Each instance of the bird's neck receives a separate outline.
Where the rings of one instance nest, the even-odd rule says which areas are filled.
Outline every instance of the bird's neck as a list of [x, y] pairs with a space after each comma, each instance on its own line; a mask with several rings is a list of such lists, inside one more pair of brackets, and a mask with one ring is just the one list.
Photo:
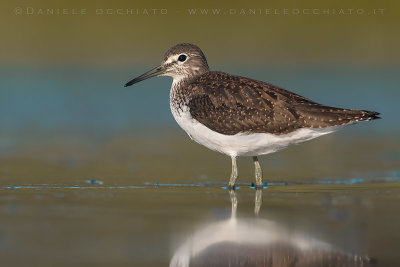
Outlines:
[[185, 77], [179, 76], [181, 77], [174, 77], [173, 80], [170, 91], [170, 98], [171, 102], [175, 102], [179, 101], [180, 102], [184, 101], [185, 95], [184, 91], [186, 87], [185, 85], [188, 81], [189, 80]]
[[188, 90], [188, 85], [198, 78], [201, 74], [197, 75], [177, 76], [173, 77], [173, 81], [171, 86], [170, 95], [171, 108], [174, 110], [175, 109], [179, 110], [183, 108], [182, 107], [186, 105], [190, 98], [190, 92], [186, 90]]
[[186, 75], [182, 75], [172, 76], [173, 80], [172, 86], [171, 87], [171, 91], [176, 90], [183, 90], [187, 87], [184, 85], [187, 85], [191, 83], [191, 82], [195, 80], [203, 74], [209, 70], [205, 71], [199, 72], [194, 72]]
[[177, 77], [173, 77], [173, 81], [172, 83], [171, 90], [175, 88], [176, 87], [177, 87], [182, 83], [186, 81], [187, 81], [187, 77], [183, 76], [175, 76]]

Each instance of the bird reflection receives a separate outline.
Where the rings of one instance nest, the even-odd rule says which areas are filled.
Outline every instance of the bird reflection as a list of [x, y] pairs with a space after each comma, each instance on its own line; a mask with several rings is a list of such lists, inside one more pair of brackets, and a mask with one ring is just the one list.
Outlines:
[[258, 189], [255, 193], [255, 210], [256, 218], [243, 219], [236, 216], [238, 201], [234, 190], [229, 191], [232, 207], [232, 213], [229, 219], [221, 222], [213, 223], [195, 233], [177, 249], [170, 262], [170, 267], [225, 266], [257, 266], [280, 267], [349, 266], [373, 266], [373, 261], [367, 257], [354, 255], [335, 249], [330, 245], [306, 236], [287, 231], [276, 222], [258, 218], [262, 200], [262, 190]]

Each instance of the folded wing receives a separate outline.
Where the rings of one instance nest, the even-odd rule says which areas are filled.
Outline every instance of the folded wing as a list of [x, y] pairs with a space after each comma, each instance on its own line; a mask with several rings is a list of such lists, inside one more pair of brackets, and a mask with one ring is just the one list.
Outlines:
[[209, 128], [222, 134], [229, 135], [240, 133], [263, 133], [282, 134], [289, 133], [301, 128], [321, 128], [342, 125], [358, 121], [370, 120], [379, 118], [377, 112], [362, 110], [353, 110], [330, 107], [319, 104], [299, 95], [270, 84], [221, 72], [207, 72], [190, 83], [186, 88], [189, 97], [188, 106], [192, 117]]

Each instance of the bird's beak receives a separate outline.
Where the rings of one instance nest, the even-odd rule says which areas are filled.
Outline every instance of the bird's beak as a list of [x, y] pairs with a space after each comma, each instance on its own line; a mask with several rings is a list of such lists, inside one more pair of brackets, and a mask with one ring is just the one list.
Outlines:
[[133, 79], [124, 85], [126, 87], [130, 86], [134, 84], [149, 78], [161, 75], [162, 74], [165, 72], [165, 68], [163, 66], [159, 66], [143, 74], [138, 77]]

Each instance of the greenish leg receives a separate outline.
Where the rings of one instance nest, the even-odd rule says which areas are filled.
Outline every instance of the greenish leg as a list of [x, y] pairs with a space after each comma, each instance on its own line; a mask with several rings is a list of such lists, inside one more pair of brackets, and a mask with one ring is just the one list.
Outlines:
[[232, 161], [232, 170], [228, 187], [230, 189], [234, 189], [235, 184], [238, 176], [238, 171], [236, 161], [236, 157], [233, 156], [231, 157]]
[[257, 156], [254, 156], [253, 159], [255, 167], [255, 174], [256, 184], [256, 188], [262, 188], [262, 170], [258, 160]]

